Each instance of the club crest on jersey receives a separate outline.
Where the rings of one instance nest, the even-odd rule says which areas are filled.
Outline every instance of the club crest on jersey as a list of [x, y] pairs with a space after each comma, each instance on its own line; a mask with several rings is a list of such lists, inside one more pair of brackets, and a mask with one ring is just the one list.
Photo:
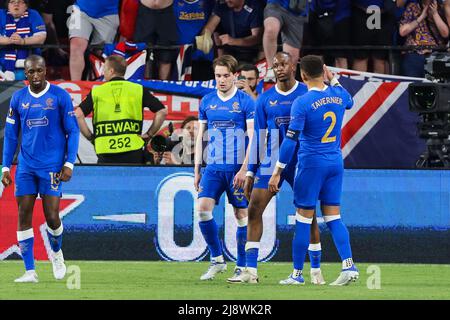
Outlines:
[[278, 104], [278, 100], [273, 101], [269, 100], [269, 103], [270, 107], [273, 107], [277, 105]]
[[24, 109], [28, 109], [30, 104], [31, 103], [22, 103], [22, 108]]
[[30, 119], [26, 121], [27, 126], [31, 129], [31, 128], [35, 127], [48, 126], [49, 122], [47, 118], [47, 117], [44, 116], [43, 118], [34, 119]]
[[53, 110], [56, 108], [54, 107], [53, 106], [53, 100], [52, 98], [48, 98], [46, 101], [46, 107], [42, 109], [45, 110]]
[[235, 102], [234, 102], [232, 106], [233, 110], [229, 111], [232, 113], [239, 113], [241, 112], [239, 103], [237, 101]]

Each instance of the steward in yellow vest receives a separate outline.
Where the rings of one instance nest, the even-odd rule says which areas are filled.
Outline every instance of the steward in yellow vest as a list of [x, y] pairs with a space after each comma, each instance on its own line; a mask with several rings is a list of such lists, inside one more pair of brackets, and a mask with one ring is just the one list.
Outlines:
[[[98, 163], [144, 163], [144, 154], [143, 149], [146, 144], [160, 128], [166, 117], [167, 111], [163, 104], [146, 89], [142, 85], [124, 80], [126, 65], [125, 59], [119, 56], [111, 56], [106, 59], [104, 67], [104, 76], [106, 83], [93, 88], [86, 98], [76, 110], [77, 117], [81, 133], [90, 141], [93, 142], [98, 159]], [[142, 135], [143, 119], [143, 111], [145, 107], [156, 113], [152, 124], [147, 132]], [[94, 134], [90, 130], [84, 118], [92, 112], [92, 122]]]

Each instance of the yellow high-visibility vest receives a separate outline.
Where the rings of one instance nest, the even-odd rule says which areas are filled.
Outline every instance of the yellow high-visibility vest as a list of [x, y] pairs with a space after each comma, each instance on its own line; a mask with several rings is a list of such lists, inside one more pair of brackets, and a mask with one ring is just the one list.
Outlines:
[[144, 141], [140, 136], [142, 132], [143, 120], [143, 109], [142, 105], [143, 89], [141, 85], [124, 80], [114, 80], [93, 88], [91, 92], [94, 106], [93, 126], [95, 134], [95, 148], [96, 154], [112, 154], [138, 150], [143, 147]]

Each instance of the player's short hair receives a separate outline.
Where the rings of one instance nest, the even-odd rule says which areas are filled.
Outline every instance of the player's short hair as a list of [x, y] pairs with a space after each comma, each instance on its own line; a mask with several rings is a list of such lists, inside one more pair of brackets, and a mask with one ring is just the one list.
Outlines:
[[194, 116], [189, 116], [187, 117], [183, 120], [183, 121], [181, 125], [181, 128], [184, 128], [189, 122], [194, 121], [198, 121], [198, 117]]
[[287, 56], [289, 59], [290, 60], [292, 59], [292, 55], [288, 52], [284, 51], [279, 51], [279, 53], [278, 51], [274, 57], [279, 54], [281, 54]]
[[105, 63], [108, 62], [110, 68], [112, 68], [117, 75], [122, 77], [125, 75], [127, 67], [127, 63], [125, 59], [121, 56], [115, 55], [110, 55], [112, 56], [108, 56], [105, 60]]
[[244, 64], [240, 66], [239, 69], [240, 73], [242, 71], [254, 71], [258, 80], [259, 76], [259, 71], [257, 67], [255, 65], [251, 64]]
[[27, 64], [33, 62], [41, 62], [44, 66], [45, 68], [46, 64], [45, 60], [42, 56], [33, 54], [33, 55], [28, 56], [25, 60], [24, 65], [26, 69]]
[[238, 64], [238, 62], [233, 56], [229, 55], [224, 55], [213, 60], [213, 66], [214, 71], [217, 66], [222, 66], [227, 67], [230, 72], [234, 74], [235, 73], [237, 72]]
[[301, 58], [300, 63], [300, 67], [301, 71], [305, 73], [309, 78], [317, 78], [322, 76], [323, 74], [323, 67], [324, 63], [321, 57], [316, 55], [308, 55]]

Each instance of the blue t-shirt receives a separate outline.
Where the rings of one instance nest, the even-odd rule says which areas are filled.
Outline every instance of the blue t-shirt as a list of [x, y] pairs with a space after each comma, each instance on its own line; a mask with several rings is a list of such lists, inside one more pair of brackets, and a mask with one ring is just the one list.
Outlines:
[[[32, 9], [28, 9], [29, 28], [30, 28], [29, 32], [29, 36], [31, 36], [37, 33], [42, 32], [46, 32], [46, 29], [45, 24], [41, 16], [37, 11]], [[0, 12], [0, 35], [2, 36], [6, 36], [6, 24], [7, 10], [1, 9]], [[17, 31], [19, 34], [21, 33]]]
[[234, 38], [244, 38], [252, 35], [251, 29], [255, 28], [259, 28], [263, 26], [263, 8], [258, 0], [246, 0], [244, 6], [240, 12], [236, 12], [228, 7], [225, 3], [216, 5], [213, 12], [216, 15], [221, 18], [218, 32], [221, 34], [228, 34]]
[[14, 93], [10, 103], [10, 108], [6, 120], [3, 154], [3, 166], [10, 168], [18, 141], [19, 132], [21, 129], [22, 137], [18, 161], [20, 165], [24, 165], [33, 169], [44, 169], [61, 168], [65, 162], [75, 163], [78, 149], [79, 129], [70, 95], [65, 90], [47, 82], [47, 88], [38, 94], [32, 93], [28, 86]]
[[318, 167], [332, 165], [338, 162], [342, 162], [342, 155], [340, 146], [341, 140], [341, 129], [345, 110], [350, 109], [353, 105], [353, 100], [350, 94], [341, 86], [328, 86], [321, 91], [317, 89], [310, 90], [305, 94], [295, 100], [292, 106], [291, 119], [289, 130], [300, 132], [299, 140], [298, 163], [298, 167]]
[[[296, 82], [295, 86], [287, 92], [279, 90], [276, 85], [271, 88], [260, 95], [256, 101], [255, 116], [255, 122], [254, 127], [255, 131], [252, 142], [252, 146], [250, 151], [248, 171], [256, 172], [261, 162], [261, 168], [269, 168], [275, 163], [278, 158], [279, 148], [286, 135], [287, 130], [290, 122], [291, 107], [295, 99], [307, 92], [307, 88], [305, 84]], [[264, 159], [259, 158], [264, 147], [265, 140], [267, 140], [266, 150]], [[296, 162], [296, 157], [293, 157], [292, 162]]]
[[[201, 31], [206, 24], [212, 11], [214, 3], [210, 0], [199, 0], [195, 1], [179, 0], [174, 2], [173, 8], [176, 19], [178, 35], [178, 44], [190, 44], [195, 43], [195, 38]], [[199, 50], [196, 50], [191, 57], [195, 60], [202, 59], [213, 60], [213, 50], [206, 54]]]
[[351, 16], [351, 0], [312, 0], [310, 3], [310, 10], [319, 14], [321, 14], [324, 12], [332, 12], [334, 15], [334, 21], [339, 21], [343, 19]]
[[267, 0], [267, 4], [277, 4], [286, 9], [292, 13], [299, 16], [307, 16], [310, 4], [308, 0], [305, 0], [305, 10], [302, 12], [297, 12], [293, 10], [289, 7], [290, 0]]
[[80, 9], [82, 11], [92, 18], [99, 18], [110, 15], [114, 15], [118, 14], [119, 10], [119, 0], [76, 0], [76, 4]]
[[254, 117], [254, 101], [249, 95], [242, 91], [235, 88], [235, 92], [225, 100], [219, 96], [217, 91], [205, 95], [201, 101], [199, 109], [199, 121], [206, 124], [208, 140], [206, 165], [211, 169], [218, 171], [238, 171], [241, 167], [244, 160], [248, 140], [245, 136], [247, 129], [247, 121], [253, 121]]

